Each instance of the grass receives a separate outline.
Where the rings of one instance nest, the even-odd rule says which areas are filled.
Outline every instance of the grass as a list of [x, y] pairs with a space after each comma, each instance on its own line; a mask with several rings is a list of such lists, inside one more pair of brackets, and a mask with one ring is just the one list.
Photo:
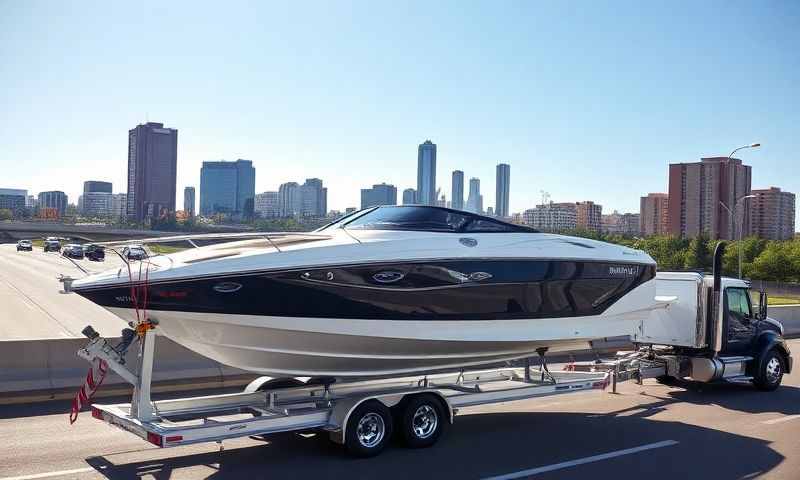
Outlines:
[[147, 246], [149, 250], [156, 254], [167, 254], [176, 253], [187, 249], [188, 247], [177, 246], [173, 245], [159, 244], [148, 244]]

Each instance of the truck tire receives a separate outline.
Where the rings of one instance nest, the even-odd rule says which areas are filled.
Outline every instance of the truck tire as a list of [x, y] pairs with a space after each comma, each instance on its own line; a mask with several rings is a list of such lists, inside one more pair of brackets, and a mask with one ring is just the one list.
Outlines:
[[405, 403], [399, 419], [399, 427], [405, 444], [411, 448], [424, 448], [429, 447], [436, 443], [448, 426], [448, 417], [440, 399], [433, 394], [421, 394], [412, 396]]
[[765, 391], [774, 391], [780, 385], [785, 369], [785, 362], [783, 356], [775, 349], [770, 349], [760, 360], [756, 374], [753, 381], [754, 385], [760, 390]]
[[391, 438], [393, 427], [393, 421], [390, 409], [378, 400], [368, 400], [359, 405], [350, 415], [347, 422], [345, 438], [345, 446], [349, 454], [358, 457], [370, 457], [380, 454]]

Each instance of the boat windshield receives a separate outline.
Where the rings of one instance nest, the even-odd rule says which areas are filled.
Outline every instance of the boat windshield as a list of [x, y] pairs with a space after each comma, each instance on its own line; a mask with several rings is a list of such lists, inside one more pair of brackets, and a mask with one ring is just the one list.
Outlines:
[[510, 232], [535, 232], [535, 230], [522, 226], [503, 222], [492, 218], [470, 213], [440, 207], [426, 206], [381, 206], [343, 223], [344, 229], [359, 230], [399, 230], [472, 233]]

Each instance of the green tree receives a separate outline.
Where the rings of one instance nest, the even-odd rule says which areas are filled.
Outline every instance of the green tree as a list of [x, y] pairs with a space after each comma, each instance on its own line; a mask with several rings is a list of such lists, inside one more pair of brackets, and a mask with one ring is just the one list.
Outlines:
[[686, 251], [684, 263], [684, 268], [689, 269], [708, 270], [712, 262], [712, 253], [709, 249], [709, 244], [707, 236], [705, 234], [701, 234], [690, 241]]
[[5, 220], [11, 220], [13, 217], [13, 212], [9, 209], [0, 209], [0, 221]]

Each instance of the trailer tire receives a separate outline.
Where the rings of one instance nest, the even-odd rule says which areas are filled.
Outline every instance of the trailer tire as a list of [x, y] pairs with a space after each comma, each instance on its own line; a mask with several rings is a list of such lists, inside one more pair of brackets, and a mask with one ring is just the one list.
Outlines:
[[301, 387], [305, 385], [303, 382], [295, 378], [289, 377], [283, 377], [281, 378], [276, 378], [268, 381], [258, 387], [257, 391], [261, 391], [281, 389], [288, 388]]
[[435, 444], [447, 428], [448, 422], [448, 417], [441, 400], [433, 394], [418, 394], [407, 399], [399, 416], [399, 426], [404, 442], [409, 448], [426, 448]]
[[370, 457], [380, 454], [391, 438], [393, 427], [393, 421], [390, 409], [378, 400], [369, 400], [360, 404], [350, 415], [347, 421], [345, 440], [345, 446], [349, 454], [358, 457]]
[[785, 362], [783, 357], [780, 352], [773, 348], [765, 353], [759, 362], [757, 371], [753, 381], [754, 385], [760, 390], [765, 391], [773, 391], [778, 388], [782, 380], [783, 375], [785, 371]]

